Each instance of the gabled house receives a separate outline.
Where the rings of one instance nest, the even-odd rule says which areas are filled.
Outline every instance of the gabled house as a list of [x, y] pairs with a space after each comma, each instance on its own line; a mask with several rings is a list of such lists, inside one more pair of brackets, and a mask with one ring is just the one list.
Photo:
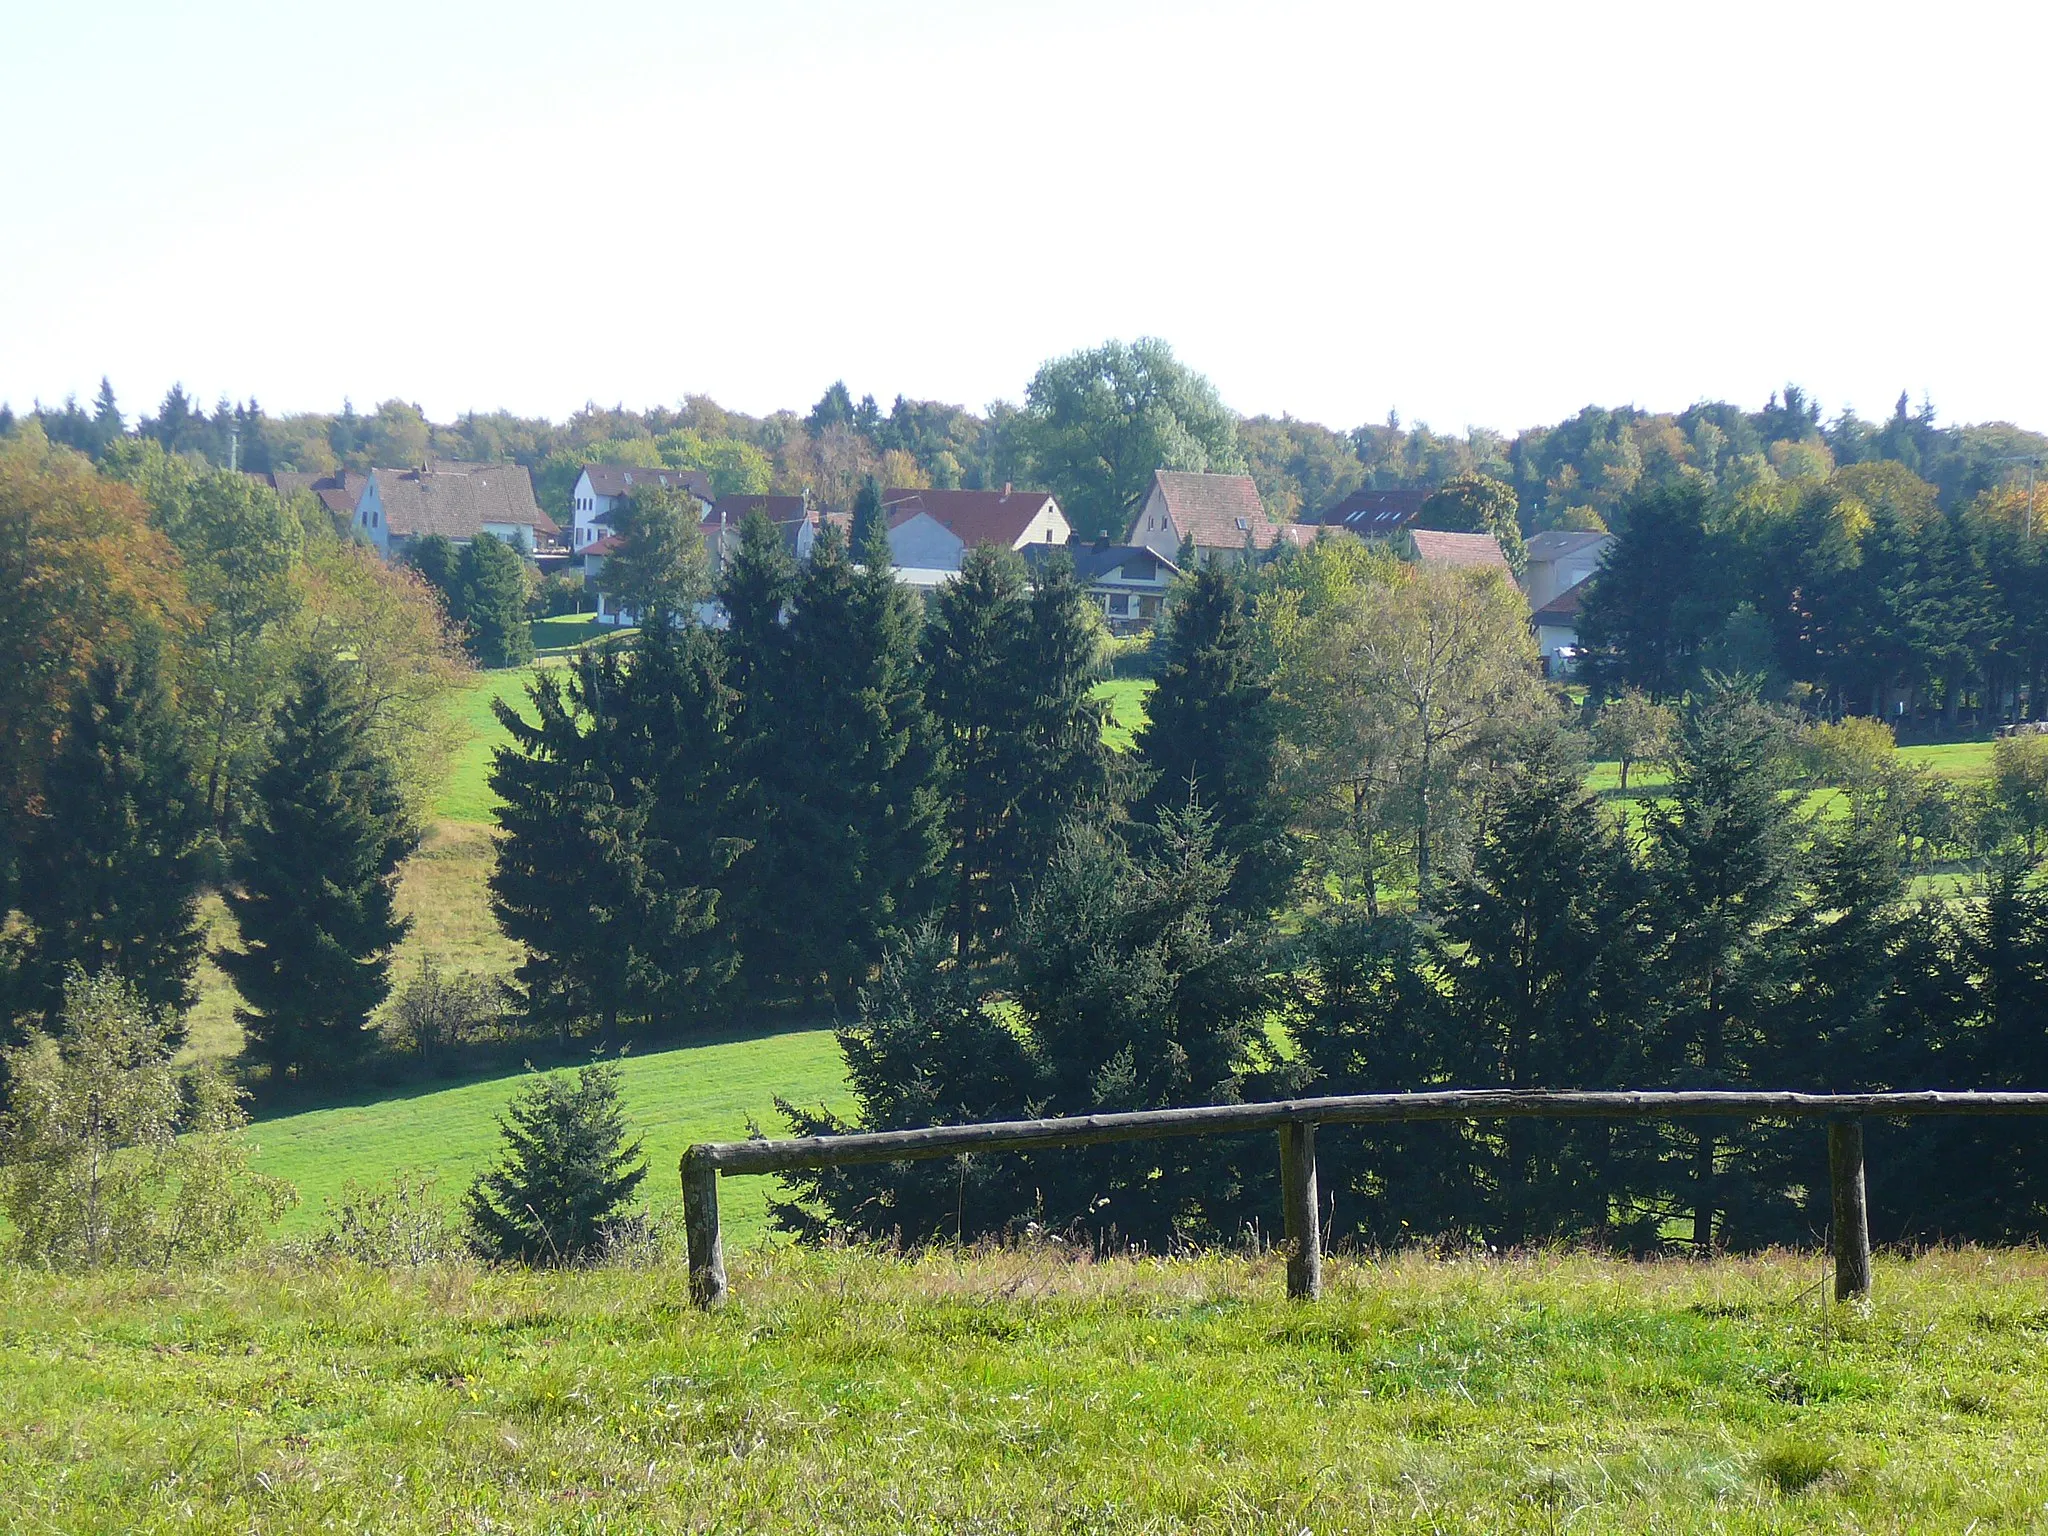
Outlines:
[[[811, 505], [807, 496], [744, 494], [718, 498], [703, 514], [700, 527], [707, 546], [714, 578], [738, 550], [745, 518], [756, 512], [764, 516], [779, 534], [792, 557], [800, 564], [809, 560], [820, 532], [828, 523], [838, 527], [843, 537], [850, 531], [849, 515]], [[605, 561], [623, 541], [603, 523], [598, 524], [599, 539], [584, 546], [581, 555], [586, 589], [595, 597], [598, 622], [607, 625], [637, 624], [638, 615], [615, 608], [602, 590], [602, 573]], [[700, 619], [709, 624], [724, 624], [723, 612], [715, 602], [700, 607]]]
[[1180, 571], [1174, 563], [1141, 546], [1071, 543], [1064, 545], [1027, 544], [1022, 551], [1028, 564], [1036, 571], [1063, 547], [1073, 560], [1076, 578], [1105, 615], [1112, 634], [1127, 635], [1151, 629], [1157, 623], [1165, 596]]
[[655, 485], [683, 491], [695, 499], [701, 512], [708, 511], [714, 500], [707, 475], [697, 470], [649, 469], [631, 466], [585, 464], [572, 491], [570, 553], [580, 553], [609, 534], [609, 515], [628, 500], [636, 487]]
[[1530, 622], [1541, 656], [1546, 675], [1555, 678], [1569, 677], [1575, 669], [1580, 654], [1578, 624], [1587, 584], [1583, 581], [1568, 588], [1532, 613]]
[[1057, 547], [1066, 543], [1073, 532], [1053, 496], [1043, 492], [1020, 492], [1007, 484], [999, 490], [888, 489], [882, 494], [892, 560], [900, 571], [957, 573], [968, 550], [981, 545], [995, 545], [1017, 550], [1042, 545]]
[[1597, 570], [1608, 549], [1616, 542], [1611, 534], [1582, 531], [1551, 530], [1532, 535], [1526, 542], [1527, 560], [1523, 586], [1532, 610], [1542, 610], [1556, 598], [1590, 578]]
[[1404, 537], [1412, 542], [1418, 560], [1421, 564], [1444, 567], [1494, 569], [1511, 581], [1512, 571], [1494, 535], [1486, 533], [1444, 532], [1409, 528], [1405, 532]]
[[369, 477], [359, 472], [341, 471], [325, 475], [294, 471], [271, 471], [267, 472], [250, 472], [252, 478], [286, 496], [303, 493], [314, 497], [342, 522], [351, 524]]
[[560, 527], [536, 505], [529, 473], [523, 466], [443, 463], [420, 469], [399, 470], [379, 468], [371, 470], [355, 509], [353, 528], [387, 559], [398, 559], [415, 539], [437, 534], [460, 546], [487, 531], [532, 557], [544, 541], [558, 537]]
[[1385, 537], [1411, 525], [1418, 517], [1429, 492], [1417, 487], [1389, 490], [1355, 490], [1316, 517], [1302, 519], [1327, 527], [1341, 529], [1367, 538]]
[[1184, 544], [1192, 543], [1197, 559], [1229, 562], [1243, 559], [1248, 548], [1255, 557], [1265, 555], [1280, 537], [1279, 526], [1269, 519], [1250, 476], [1221, 475], [1159, 470], [1145, 501], [1126, 534], [1125, 545], [1145, 547], [1167, 562], [1177, 560]]

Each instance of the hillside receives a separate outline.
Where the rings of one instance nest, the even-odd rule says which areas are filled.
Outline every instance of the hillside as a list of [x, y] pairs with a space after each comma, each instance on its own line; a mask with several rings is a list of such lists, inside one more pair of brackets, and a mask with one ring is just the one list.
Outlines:
[[2048, 1491], [2048, 1381], [2037, 1368], [2048, 1261], [2038, 1251], [1948, 1252], [1880, 1264], [1869, 1314], [1820, 1304], [1817, 1258], [1635, 1264], [1586, 1258], [1334, 1260], [1328, 1301], [1287, 1304], [1274, 1259], [1079, 1262], [1044, 1249], [889, 1263], [859, 1252], [745, 1253], [734, 1261], [735, 1302], [710, 1317], [684, 1307], [678, 1268], [490, 1273], [466, 1266], [409, 1273], [255, 1266], [194, 1277], [0, 1275], [0, 1481], [19, 1529], [169, 1530], [1002, 1532], [1611, 1532], [2036, 1530]]

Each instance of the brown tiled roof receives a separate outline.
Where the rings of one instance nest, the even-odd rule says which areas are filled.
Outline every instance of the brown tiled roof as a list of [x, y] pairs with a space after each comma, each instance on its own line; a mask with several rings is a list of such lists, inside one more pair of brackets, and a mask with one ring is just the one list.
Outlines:
[[1590, 581], [1582, 581], [1565, 590], [1532, 615], [1532, 620], [1539, 623], [1548, 622], [1558, 623], [1575, 621], [1580, 613]]
[[282, 495], [303, 493], [313, 495], [333, 512], [343, 517], [353, 517], [368, 477], [358, 472], [340, 472], [324, 475], [295, 471], [273, 471], [265, 473], [252, 473], [252, 478], [275, 489]]
[[1430, 492], [1417, 488], [1402, 488], [1390, 490], [1357, 489], [1312, 520], [1327, 526], [1341, 527], [1365, 537], [1386, 536], [1413, 522]]
[[628, 496], [636, 486], [644, 487], [650, 483], [686, 491], [708, 504], [714, 499], [706, 473], [698, 470], [652, 469], [631, 466], [586, 464], [583, 472], [590, 477], [593, 494], [606, 497]]
[[463, 472], [373, 469], [390, 535], [405, 538], [437, 534], [456, 540], [471, 539], [489, 523], [532, 527], [538, 534], [557, 535], [560, 527], [535, 504], [529, 472], [519, 465], [497, 465]]
[[970, 548], [983, 544], [1015, 548], [1030, 522], [1054, 499], [1043, 491], [961, 490], [893, 488], [883, 491], [883, 505], [891, 529], [923, 512], [945, 527]]
[[1290, 523], [1278, 525], [1278, 541], [1300, 548], [1305, 548], [1314, 543], [1317, 538], [1325, 536], [1340, 538], [1350, 536], [1350, 531], [1341, 527], [1310, 523]]
[[1426, 564], [1475, 568], [1492, 567], [1511, 575], [1511, 571], [1497, 541], [1491, 534], [1447, 532], [1410, 529], [1407, 534], [1414, 542], [1419, 560]]
[[592, 556], [606, 557], [624, 544], [623, 536], [616, 534], [610, 534], [585, 546], [580, 553], [586, 559]]
[[703, 524], [708, 529], [718, 525], [722, 517], [729, 526], [737, 527], [751, 512], [760, 511], [771, 523], [802, 522], [808, 510], [805, 497], [761, 494], [742, 494], [718, 498], [704, 517]]
[[1241, 549], [1249, 538], [1255, 549], [1268, 549], [1279, 536], [1279, 527], [1267, 517], [1253, 480], [1249, 476], [1207, 474], [1161, 470], [1155, 472], [1155, 485], [1162, 495], [1176, 535], [1183, 540], [1191, 537], [1198, 548]]

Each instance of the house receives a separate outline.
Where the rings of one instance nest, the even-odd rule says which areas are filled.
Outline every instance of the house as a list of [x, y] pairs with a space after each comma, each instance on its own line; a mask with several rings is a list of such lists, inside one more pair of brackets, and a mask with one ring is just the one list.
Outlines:
[[1608, 549], [1616, 542], [1611, 534], [1581, 531], [1551, 530], [1532, 535], [1526, 542], [1527, 562], [1523, 585], [1532, 610], [1544, 609], [1556, 598], [1590, 578], [1597, 570]]
[[420, 469], [372, 469], [356, 506], [352, 527], [388, 559], [400, 558], [415, 539], [437, 534], [463, 546], [486, 531], [532, 556], [544, 542], [559, 537], [560, 527], [537, 506], [528, 470], [518, 465], [479, 465], [438, 462]]
[[1579, 615], [1588, 584], [1582, 581], [1568, 588], [1532, 613], [1530, 621], [1547, 676], [1558, 678], [1567, 677], [1575, 670], [1580, 651], [1578, 636]]
[[[1157, 622], [1165, 596], [1180, 571], [1174, 563], [1141, 546], [1113, 545], [1104, 542], [1092, 544], [1070, 542], [1064, 547], [1073, 560], [1076, 577], [1091, 598], [1103, 611], [1113, 635], [1126, 635], [1150, 630]], [[1040, 568], [1061, 545], [1029, 544], [1022, 551], [1029, 566]]]
[[1242, 560], [1248, 548], [1257, 556], [1269, 551], [1280, 537], [1279, 527], [1268, 518], [1251, 477], [1242, 475], [1221, 475], [1159, 470], [1143, 505], [1130, 526], [1124, 544], [1148, 548], [1160, 559], [1176, 561], [1184, 544], [1191, 543], [1199, 559], [1228, 562]]
[[252, 478], [286, 496], [301, 494], [312, 495], [342, 522], [353, 522], [360, 499], [369, 477], [359, 472], [341, 471], [325, 475], [296, 471], [272, 471], [268, 472], [250, 472]]
[[629, 499], [635, 489], [653, 485], [684, 491], [695, 499], [701, 510], [708, 511], [714, 500], [708, 477], [699, 470], [650, 469], [631, 466], [585, 464], [572, 491], [571, 553], [579, 553], [609, 534], [609, 514]]
[[883, 509], [887, 522], [891, 559], [899, 570], [957, 573], [967, 550], [985, 544], [1019, 550], [1042, 545], [1058, 547], [1068, 541], [1073, 531], [1052, 496], [1043, 492], [1019, 492], [1007, 483], [999, 490], [886, 489], [883, 493]]
[[[781, 536], [788, 552], [800, 564], [809, 559], [821, 529], [830, 524], [848, 534], [850, 519], [847, 514], [812, 505], [807, 496], [744, 494], [717, 498], [703, 514], [700, 526], [708, 548], [713, 574], [720, 573], [739, 548], [742, 526], [749, 515], [759, 512]], [[614, 607], [601, 589], [604, 562], [624, 541], [599, 521], [597, 539], [581, 548], [586, 589], [595, 597], [598, 623], [610, 625], [637, 624], [637, 615]], [[725, 618], [715, 603], [701, 606], [699, 617], [708, 624], [722, 624]]]
[[1412, 543], [1417, 560], [1424, 565], [1454, 568], [1494, 569], [1512, 581], [1512, 571], [1494, 536], [1487, 533], [1444, 532], [1409, 528], [1403, 536]]
[[1344, 530], [1367, 538], [1388, 536], [1413, 524], [1430, 492], [1419, 487], [1389, 490], [1357, 489], [1316, 517], [1302, 519], [1326, 527]]

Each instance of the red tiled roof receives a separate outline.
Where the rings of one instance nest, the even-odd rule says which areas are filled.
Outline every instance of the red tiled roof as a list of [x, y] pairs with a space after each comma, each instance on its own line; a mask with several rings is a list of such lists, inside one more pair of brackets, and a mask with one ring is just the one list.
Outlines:
[[1267, 549], [1280, 537], [1279, 527], [1268, 518], [1251, 477], [1161, 470], [1155, 472], [1154, 487], [1162, 499], [1178, 539], [1192, 539], [1198, 548], [1242, 550], [1248, 538], [1255, 549]]
[[1445, 532], [1411, 529], [1407, 532], [1414, 542], [1419, 559], [1425, 564], [1474, 568], [1495, 568], [1511, 576], [1511, 570], [1495, 538], [1490, 534]]
[[616, 551], [624, 543], [623, 536], [616, 534], [610, 534], [586, 546], [580, 553], [586, 559], [591, 556], [606, 556]]
[[1560, 593], [1542, 608], [1532, 613], [1532, 621], [1538, 623], [1562, 623], [1575, 622], [1581, 611], [1583, 599], [1590, 581], [1582, 581]]
[[[987, 544], [1016, 548], [1030, 523], [1051, 503], [1056, 513], [1058, 507], [1049, 493], [1034, 491], [917, 489], [893, 488], [883, 491], [883, 504], [891, 529], [922, 513], [930, 516], [970, 547]], [[1064, 531], [1053, 542], [1064, 542]]]
[[633, 466], [586, 464], [583, 472], [589, 476], [594, 496], [619, 497], [630, 495], [635, 487], [653, 484], [687, 491], [708, 504], [713, 498], [710, 484], [704, 472], [697, 470], [651, 469]]

